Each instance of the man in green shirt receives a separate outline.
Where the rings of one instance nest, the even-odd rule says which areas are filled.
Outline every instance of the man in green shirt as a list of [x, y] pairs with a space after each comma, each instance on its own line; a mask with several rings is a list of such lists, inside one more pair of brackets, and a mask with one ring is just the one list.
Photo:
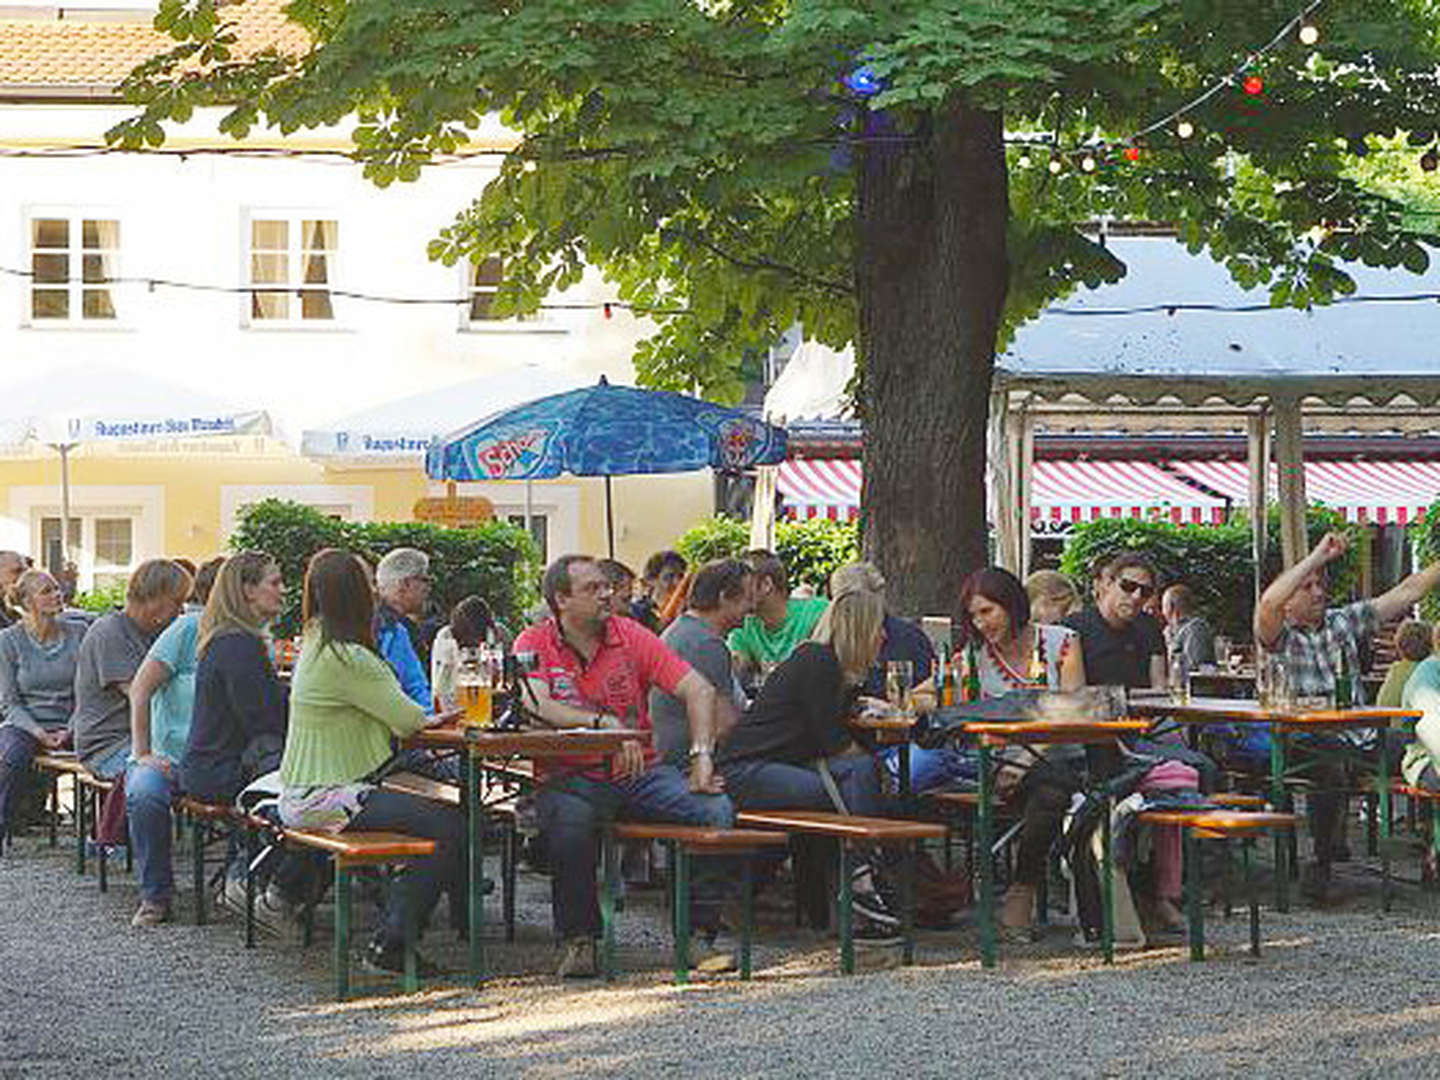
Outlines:
[[727, 643], [735, 661], [737, 672], [743, 679], [765, 671], [767, 667], [783, 662], [798, 645], [809, 638], [828, 602], [820, 598], [791, 598], [786, 567], [774, 553], [755, 549], [743, 557], [755, 576], [755, 613], [746, 617], [742, 625], [729, 633]]

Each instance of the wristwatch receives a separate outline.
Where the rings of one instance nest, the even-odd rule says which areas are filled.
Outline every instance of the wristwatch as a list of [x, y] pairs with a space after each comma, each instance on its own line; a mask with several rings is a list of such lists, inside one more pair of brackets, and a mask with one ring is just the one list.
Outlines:
[[689, 759], [693, 760], [701, 756], [712, 757], [714, 752], [710, 746], [697, 746], [690, 749], [688, 755]]

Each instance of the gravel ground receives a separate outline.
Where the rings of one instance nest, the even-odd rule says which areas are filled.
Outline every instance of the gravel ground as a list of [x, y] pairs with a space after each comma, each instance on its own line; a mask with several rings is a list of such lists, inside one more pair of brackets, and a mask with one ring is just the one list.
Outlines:
[[[1406, 1075], [1440, 1073], [1439, 914], [1413, 886], [1402, 886], [1395, 912], [1378, 913], [1378, 883], [1362, 866], [1349, 869], [1345, 901], [1325, 912], [1264, 913], [1265, 955], [1256, 963], [1243, 956], [1246, 919], [1208, 918], [1211, 960], [1191, 965], [1178, 945], [1123, 956], [1113, 969], [1071, 946], [1062, 927], [1038, 945], [1006, 949], [999, 971], [980, 970], [970, 929], [924, 935], [919, 966], [899, 970], [891, 950], [867, 950], [868, 972], [849, 979], [835, 975], [832, 943], [793, 930], [784, 911], [768, 912], [753, 984], [729, 978], [680, 990], [667, 984], [661, 911], [654, 895], [634, 894], [622, 919], [626, 976], [612, 987], [526, 975], [552, 966], [544, 879], [523, 877], [522, 942], [489, 950], [503, 974], [479, 992], [446, 987], [406, 998], [380, 986], [359, 991], [379, 994], [339, 1005], [329, 1002], [329, 935], [308, 950], [267, 941], [247, 952], [234, 922], [131, 930], [134, 881], [118, 872], [102, 897], [93, 876], [77, 879], [65, 854], [24, 837], [0, 863], [0, 904], [8, 930], [0, 940], [0, 1076], [167, 1075], [171, 1077], [679, 1075], [705, 1077], [952, 1073], [1087, 1076], [1258, 1074]], [[427, 952], [458, 968], [464, 956], [444, 933], [426, 941]]]

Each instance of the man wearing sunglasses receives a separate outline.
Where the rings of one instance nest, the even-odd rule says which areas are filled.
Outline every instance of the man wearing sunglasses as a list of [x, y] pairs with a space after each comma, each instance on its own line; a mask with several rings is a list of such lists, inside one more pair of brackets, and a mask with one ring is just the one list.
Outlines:
[[1095, 606], [1067, 617], [1063, 623], [1080, 634], [1084, 665], [1088, 683], [1095, 685], [1118, 685], [1135, 688], [1165, 685], [1165, 643], [1157, 621], [1142, 610], [1156, 592], [1156, 574], [1148, 559], [1138, 552], [1125, 552], [1104, 565], [1095, 584]]

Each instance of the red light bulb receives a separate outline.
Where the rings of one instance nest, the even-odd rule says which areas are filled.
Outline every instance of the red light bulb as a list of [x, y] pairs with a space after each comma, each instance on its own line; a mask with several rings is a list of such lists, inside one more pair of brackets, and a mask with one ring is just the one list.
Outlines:
[[1252, 96], [1257, 96], [1263, 92], [1264, 84], [1262, 79], [1256, 75], [1250, 75], [1245, 78], [1242, 84], [1242, 88], [1245, 94]]
[[1133, 163], [1138, 161], [1140, 156], [1140, 151], [1138, 147], [1132, 146], [1124, 148], [1124, 155], [1127, 160]]

